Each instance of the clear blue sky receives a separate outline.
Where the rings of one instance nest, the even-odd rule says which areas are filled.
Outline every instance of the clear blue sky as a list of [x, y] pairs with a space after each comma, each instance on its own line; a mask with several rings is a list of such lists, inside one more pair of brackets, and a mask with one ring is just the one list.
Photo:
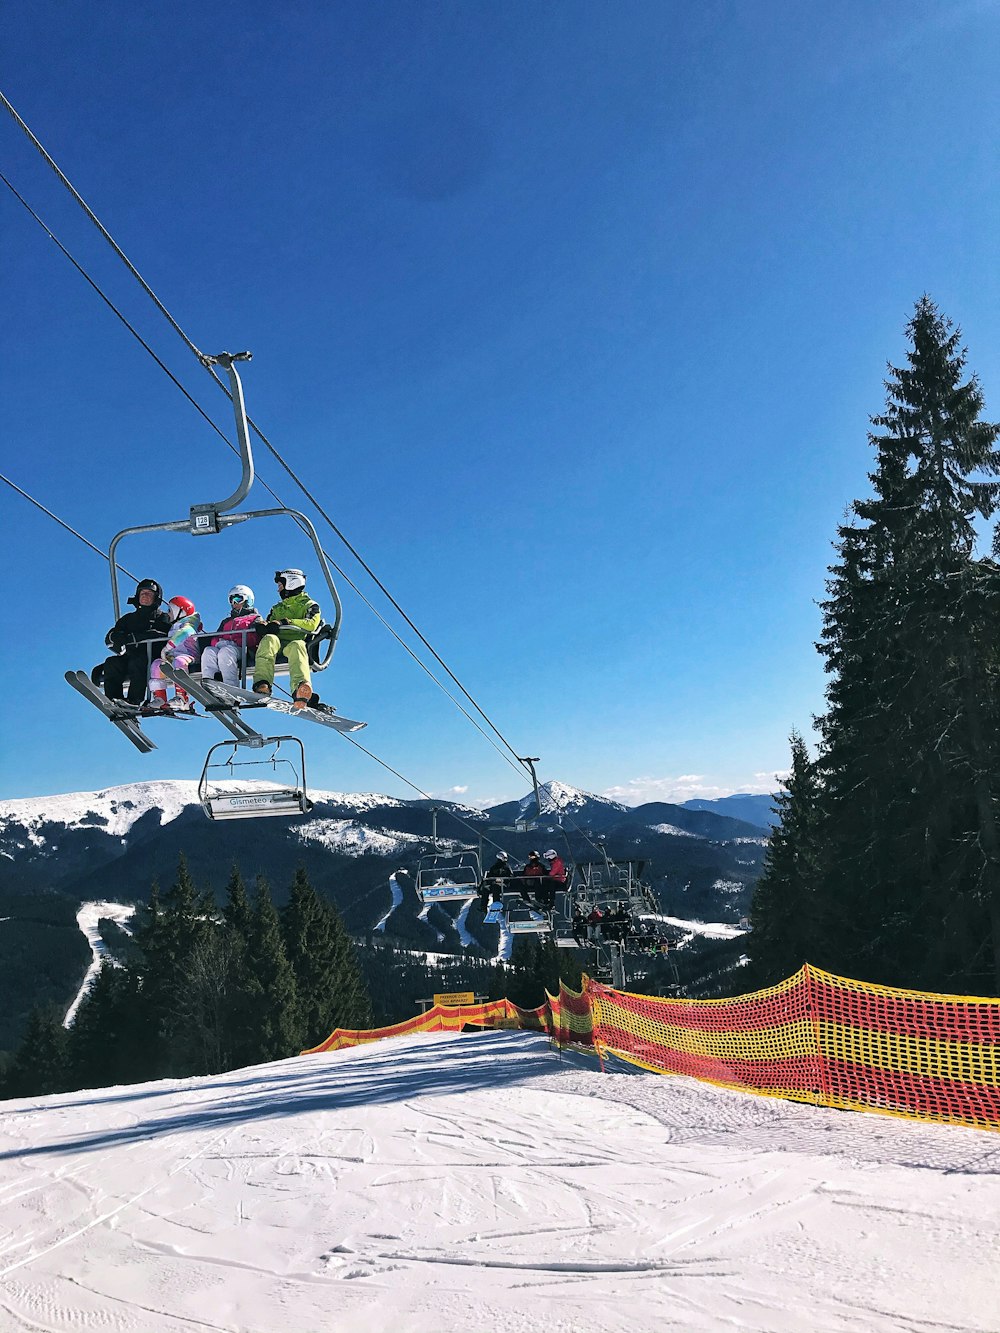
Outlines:
[[[904, 356], [903, 326], [925, 290], [962, 328], [992, 416], [999, 416], [1000, 284], [997, 277], [1000, 18], [996, 4], [912, 0], [679, 4], [668, 0], [537, 0], [143, 6], [12, 1], [5, 13], [4, 91], [200, 348], [254, 351], [244, 379], [250, 410], [516, 747], [542, 757], [541, 774], [632, 801], [765, 788], [787, 759], [787, 735], [822, 707], [824, 672], [814, 649], [831, 539], [847, 503], [865, 489], [868, 415], [882, 408], [884, 363]], [[122, 527], [185, 517], [189, 505], [231, 492], [236, 460], [1, 185], [2, 267], [0, 388], [3, 471], [102, 547]], [[1, 795], [12, 797], [198, 774], [207, 745], [225, 734], [207, 722], [158, 726], [159, 753], [142, 758], [64, 685], [63, 670], [97, 661], [111, 616], [107, 572], [97, 557], [4, 486], [0, 488], [0, 539], [7, 579]], [[322, 692], [346, 714], [369, 720], [364, 743], [428, 791], [487, 801], [522, 793], [524, 786], [345, 587], [345, 632]], [[1, 168], [231, 436], [228, 405], [5, 114], [0, 112]], [[273, 568], [307, 558], [294, 532], [270, 522], [216, 538], [123, 542], [122, 563], [194, 599], [208, 622], [219, 619], [230, 583], [249, 582], [266, 602]], [[413, 793], [331, 734], [308, 728], [311, 779], [319, 787]], [[306, 505], [262, 452], [259, 472], [291, 505]]]

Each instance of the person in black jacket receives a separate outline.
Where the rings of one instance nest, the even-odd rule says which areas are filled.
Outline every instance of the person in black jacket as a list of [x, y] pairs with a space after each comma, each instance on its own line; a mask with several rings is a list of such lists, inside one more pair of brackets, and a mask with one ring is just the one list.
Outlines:
[[127, 702], [137, 706], [145, 701], [150, 657], [150, 640], [152, 644], [151, 655], [156, 657], [164, 645], [170, 626], [169, 616], [159, 609], [162, 603], [162, 587], [153, 579], [143, 579], [137, 585], [136, 594], [127, 601], [137, 609], [121, 616], [107, 635], [105, 641], [114, 654], [93, 669], [90, 677], [96, 685], [103, 685], [106, 698], [121, 702], [126, 678], [128, 682]]
[[489, 902], [502, 898], [504, 881], [513, 876], [506, 851], [500, 851], [496, 860], [486, 873], [479, 890], [480, 906], [483, 912], [487, 911]]

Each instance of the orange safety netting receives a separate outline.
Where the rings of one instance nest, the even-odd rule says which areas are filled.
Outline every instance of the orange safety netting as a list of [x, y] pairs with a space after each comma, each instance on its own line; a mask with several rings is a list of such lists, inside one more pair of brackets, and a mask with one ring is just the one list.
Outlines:
[[663, 998], [620, 992], [586, 977], [581, 993], [563, 986], [536, 1009], [522, 1009], [506, 1000], [466, 1006], [437, 1006], [405, 1023], [364, 1031], [338, 1030], [307, 1055], [409, 1033], [460, 1030], [463, 1026], [512, 1026], [546, 1033], [557, 1045], [616, 1055], [655, 1072], [685, 1074], [729, 1088], [818, 1104], [1000, 1130], [1000, 999], [946, 995], [885, 987], [851, 980], [806, 965], [792, 977], [766, 990], [718, 1001]]
[[366, 1030], [337, 1029], [322, 1043], [300, 1053], [304, 1055], [340, 1049], [379, 1040], [388, 1037], [424, 1032], [460, 1031], [466, 1024], [489, 1027], [515, 1016], [515, 1008], [505, 998], [480, 1004], [448, 1006], [435, 1005], [424, 1013], [394, 1025]]
[[1000, 1130], [1000, 1000], [935, 994], [885, 987], [844, 979], [808, 965], [776, 987], [725, 1000], [668, 999], [617, 992], [588, 979], [584, 990], [593, 1007], [595, 1044], [632, 1062], [659, 1072], [681, 1073], [732, 1088], [842, 1108], [859, 1109]]

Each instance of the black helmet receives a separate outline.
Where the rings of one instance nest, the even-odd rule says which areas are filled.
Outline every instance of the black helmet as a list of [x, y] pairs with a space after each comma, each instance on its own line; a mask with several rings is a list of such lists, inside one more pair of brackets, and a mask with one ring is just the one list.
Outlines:
[[144, 590], [151, 590], [154, 595], [154, 601], [151, 608], [155, 610], [159, 607], [162, 601], [162, 588], [155, 580], [149, 579], [143, 579], [138, 582], [135, 594], [127, 600], [129, 604], [139, 608], [139, 593]]

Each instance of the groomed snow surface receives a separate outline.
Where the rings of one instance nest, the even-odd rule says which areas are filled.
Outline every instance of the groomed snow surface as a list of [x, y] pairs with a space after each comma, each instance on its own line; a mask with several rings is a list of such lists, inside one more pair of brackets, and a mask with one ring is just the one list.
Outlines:
[[789, 1330], [795, 1333], [996, 1332], [1000, 1315], [1000, 1135], [838, 1112], [733, 1093], [681, 1078], [622, 1072], [602, 1074], [588, 1061], [558, 1056], [538, 1034], [501, 1032], [399, 1038], [339, 1053], [299, 1058], [218, 1076], [4, 1103], [0, 1124], [0, 1329], [75, 1333], [92, 1328], [141, 1333], [235, 1330], [257, 1333], [484, 1333], [674, 1330]]

